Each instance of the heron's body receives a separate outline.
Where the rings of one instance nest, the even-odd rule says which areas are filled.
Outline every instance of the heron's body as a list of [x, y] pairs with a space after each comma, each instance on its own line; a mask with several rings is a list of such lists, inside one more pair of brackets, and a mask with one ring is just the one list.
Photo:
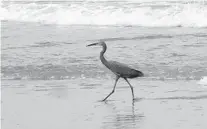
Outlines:
[[100, 59], [103, 64], [116, 75], [116, 79], [114, 87], [112, 91], [103, 101], [104, 101], [114, 92], [116, 85], [117, 82], [120, 77], [125, 79], [130, 86], [131, 90], [132, 90], [133, 100], [134, 98], [133, 87], [131, 85], [128, 81], [127, 78], [132, 78], [141, 77], [145, 75], [142, 72], [129, 67], [129, 66], [126, 65], [115, 61], [109, 61], [105, 59], [104, 54], [106, 51], [107, 47], [105, 43], [106, 42], [98, 42], [100, 43], [96, 43], [88, 45], [89, 46], [97, 45], [101, 45], [103, 48], [103, 49], [100, 53]]
[[105, 65], [104, 63], [104, 65], [115, 74], [118, 76], [122, 77], [123, 78], [134, 78], [143, 76], [143, 73], [137, 70], [133, 69], [129, 67], [124, 64], [114, 61], [108, 61], [109, 64]]

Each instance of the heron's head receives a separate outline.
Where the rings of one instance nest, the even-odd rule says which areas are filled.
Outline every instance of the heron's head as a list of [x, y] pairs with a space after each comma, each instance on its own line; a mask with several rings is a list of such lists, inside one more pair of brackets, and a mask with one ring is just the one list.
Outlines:
[[106, 45], [107, 44], [103, 41], [101, 41], [87, 45], [87, 47], [92, 46], [101, 46], [105, 47]]

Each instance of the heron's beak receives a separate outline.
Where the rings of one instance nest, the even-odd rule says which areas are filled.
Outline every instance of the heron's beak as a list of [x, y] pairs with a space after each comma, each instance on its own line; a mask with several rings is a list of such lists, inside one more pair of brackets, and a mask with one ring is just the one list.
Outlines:
[[92, 46], [98, 45], [98, 43], [94, 43], [87, 45], [87, 47]]

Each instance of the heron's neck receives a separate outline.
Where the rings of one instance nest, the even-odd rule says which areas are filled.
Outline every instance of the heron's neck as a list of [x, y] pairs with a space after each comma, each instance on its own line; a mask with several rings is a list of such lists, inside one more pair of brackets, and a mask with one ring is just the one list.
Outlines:
[[103, 46], [103, 49], [100, 53], [100, 59], [103, 64], [106, 65], [107, 61], [104, 56], [104, 54], [106, 51], [107, 47], [105, 46]]

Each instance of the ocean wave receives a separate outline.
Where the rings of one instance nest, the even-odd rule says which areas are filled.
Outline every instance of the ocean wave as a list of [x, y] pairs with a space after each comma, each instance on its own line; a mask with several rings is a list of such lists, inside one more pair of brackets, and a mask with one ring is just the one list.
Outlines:
[[54, 24], [77, 25], [90, 25], [113, 26], [133, 26], [156, 27], [207, 27], [207, 5], [206, 1], [188, 2], [175, 2], [170, 1], [166, 2], [157, 2], [153, 1], [149, 2], [133, 2], [135, 1], [127, 2], [100, 2], [96, 1], [86, 2], [79, 2], [49, 2], [41, 3], [37, 2], [21, 3], [3, 3], [3, 4], [0, 10], [1, 14], [0, 17], [2, 20], [6, 20], [32, 22], [38, 22], [46, 24]]
[[[68, 65], [60, 65], [48, 64], [45, 64], [41, 65], [36, 65], [14, 66], [2, 66], [1, 77], [4, 80], [61, 80], [79, 78], [85, 79], [86, 78], [111, 78], [115, 75], [103, 66], [95, 65], [96, 64]], [[202, 67], [197, 68], [193, 67], [184, 66], [178, 69], [178, 68], [170, 66], [163, 68], [163, 66], [155, 66], [157, 67], [151, 66], [142, 66], [139, 68], [135, 68], [141, 71], [145, 74], [145, 77], [141, 79], [162, 80], [198, 80], [203, 77], [206, 73], [206, 68]]]

